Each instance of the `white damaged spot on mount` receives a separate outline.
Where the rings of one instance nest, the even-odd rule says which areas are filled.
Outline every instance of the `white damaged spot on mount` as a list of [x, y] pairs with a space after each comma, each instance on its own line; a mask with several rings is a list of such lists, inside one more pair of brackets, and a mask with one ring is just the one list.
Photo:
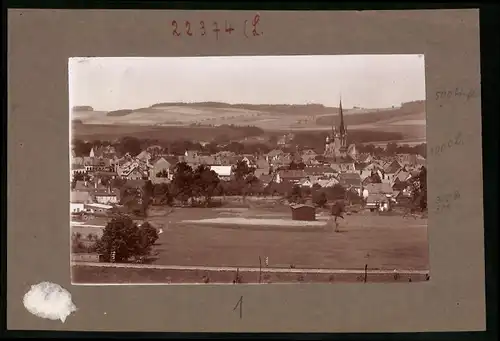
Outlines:
[[60, 285], [48, 282], [43, 282], [31, 286], [30, 290], [24, 295], [23, 302], [26, 309], [35, 316], [52, 320], [59, 320], [64, 323], [67, 317], [78, 309], [77, 308], [72, 301], [71, 294], [63, 288]]

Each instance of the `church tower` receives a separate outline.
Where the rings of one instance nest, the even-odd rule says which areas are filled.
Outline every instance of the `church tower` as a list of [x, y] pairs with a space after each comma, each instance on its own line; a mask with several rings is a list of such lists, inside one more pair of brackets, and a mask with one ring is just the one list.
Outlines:
[[338, 134], [336, 138], [336, 143], [338, 143], [339, 147], [339, 152], [338, 156], [342, 157], [343, 158], [347, 156], [347, 148], [348, 150], [347, 141], [347, 132], [345, 127], [344, 120], [342, 105], [341, 99], [340, 98], [339, 110], [340, 120], [340, 124]]
[[347, 145], [347, 131], [345, 126], [342, 105], [340, 98], [339, 113], [340, 119], [340, 123], [338, 129], [335, 126], [335, 117], [333, 116], [332, 126], [332, 130], [330, 135], [326, 137], [326, 141], [325, 145], [324, 156], [326, 158], [330, 158], [334, 159], [346, 157], [348, 148]]

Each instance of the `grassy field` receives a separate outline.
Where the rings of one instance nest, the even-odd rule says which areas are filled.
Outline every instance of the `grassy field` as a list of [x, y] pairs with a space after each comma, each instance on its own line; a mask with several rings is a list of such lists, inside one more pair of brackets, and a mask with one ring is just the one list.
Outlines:
[[192, 139], [209, 141], [215, 137], [223, 135], [230, 139], [241, 139], [247, 136], [242, 129], [233, 129], [229, 127], [200, 127], [178, 126], [160, 126], [162, 127], [152, 126], [125, 124], [121, 125], [101, 124], [73, 124], [72, 131], [73, 138], [88, 140], [100, 139], [101, 140], [112, 140], [126, 136], [131, 136], [143, 139], [156, 139], [166, 141], [172, 141], [182, 139], [188, 140]]
[[336, 233], [328, 229], [285, 229], [262, 225], [259, 230], [246, 225], [236, 225], [184, 222], [184, 220], [205, 219], [220, 217], [249, 219], [280, 218], [292, 219], [289, 207], [269, 209], [264, 208], [240, 209], [179, 209], [167, 217], [153, 216], [148, 220], [164, 226], [164, 233], [160, 235], [156, 248], [159, 254], [155, 264], [176, 265], [206, 265], [251, 267], [259, 265], [259, 257], [269, 257], [269, 267], [288, 267], [293, 264], [298, 268], [362, 269], [367, 262], [371, 268], [388, 269], [428, 269], [427, 219], [410, 220], [398, 216], [358, 215], [347, 216], [340, 223], [340, 232]]
[[[316, 220], [325, 222], [325, 227], [318, 228], [314, 227], [273, 226], [268, 220], [291, 220], [290, 208], [279, 204], [274, 205], [253, 203], [243, 205], [213, 209], [197, 208], [177, 208], [168, 216], [163, 209], [152, 209], [147, 220], [164, 230], [154, 248], [156, 255], [153, 265], [259, 267], [259, 257], [269, 259], [269, 267], [278, 268], [294, 268], [363, 269], [366, 263], [370, 269], [387, 269], [428, 270], [429, 266], [427, 232], [427, 218], [414, 219], [397, 216], [384, 216], [368, 212], [345, 216], [345, 220], [340, 219], [340, 232], [334, 232], [327, 224], [328, 217], [320, 211]], [[152, 278], [159, 276], [170, 277], [173, 282], [180, 281], [179, 276], [192, 276], [189, 271], [145, 269], [143, 273], [134, 269], [82, 269], [83, 273], [98, 271], [108, 272], [107, 279], [128, 271], [136, 273], [152, 274]], [[84, 236], [88, 233], [95, 233], [95, 227], [72, 228]], [[306, 275], [316, 280], [327, 281], [328, 275]], [[95, 224], [91, 220], [87, 224]], [[82, 275], [84, 279], [90, 275]], [[256, 225], [256, 219], [260, 219]]]

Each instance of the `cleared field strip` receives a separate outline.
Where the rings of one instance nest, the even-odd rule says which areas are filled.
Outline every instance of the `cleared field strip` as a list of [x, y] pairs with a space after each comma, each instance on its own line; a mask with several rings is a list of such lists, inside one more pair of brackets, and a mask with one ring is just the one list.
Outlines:
[[[361, 275], [365, 273], [365, 269], [318, 269], [310, 268], [306, 269], [290, 268], [275, 268], [263, 267], [262, 269], [258, 267], [222, 267], [200, 266], [187, 266], [165, 265], [138, 264], [120, 263], [107, 263], [85, 262], [71, 262], [72, 266], [89, 266], [96, 267], [119, 268], [142, 269], [173, 270], [198, 271], [217, 271], [221, 272], [225, 271], [230, 272], [235, 272], [238, 270], [241, 272], [253, 272], [284, 273], [315, 274], [350, 274]], [[429, 270], [421, 270], [403, 269], [391, 270], [367, 269], [366, 274], [394, 274], [395, 272], [399, 274], [409, 274], [424, 275], [429, 274]]]

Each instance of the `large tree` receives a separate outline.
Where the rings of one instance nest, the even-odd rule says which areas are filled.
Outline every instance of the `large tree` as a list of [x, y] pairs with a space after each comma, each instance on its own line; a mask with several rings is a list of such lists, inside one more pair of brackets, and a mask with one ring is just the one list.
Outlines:
[[185, 203], [193, 197], [193, 188], [192, 186], [194, 174], [192, 167], [185, 162], [180, 162], [175, 165], [173, 178], [171, 183], [174, 197], [181, 201]]
[[201, 196], [204, 198], [204, 202], [207, 207], [210, 204], [211, 200], [219, 186], [220, 180], [217, 173], [205, 165], [199, 165], [193, 173], [192, 180], [191, 184], [193, 193], [197, 196]]
[[414, 205], [418, 207], [421, 211], [425, 211], [427, 208], [427, 171], [425, 167], [426, 166], [422, 166], [418, 176], [414, 179], [413, 184], [413, 201]]
[[137, 156], [142, 150], [141, 141], [138, 139], [134, 137], [127, 136], [120, 139], [120, 140], [117, 146], [118, 151], [123, 155], [128, 153], [132, 156]]
[[111, 261], [114, 252], [114, 262], [126, 262], [133, 258], [141, 258], [150, 254], [152, 247], [158, 236], [156, 228], [154, 232], [150, 224], [146, 223], [139, 227], [131, 218], [124, 216], [117, 216], [109, 221], [104, 229], [102, 237], [96, 243], [96, 248], [97, 252], [103, 255], [106, 261]]

